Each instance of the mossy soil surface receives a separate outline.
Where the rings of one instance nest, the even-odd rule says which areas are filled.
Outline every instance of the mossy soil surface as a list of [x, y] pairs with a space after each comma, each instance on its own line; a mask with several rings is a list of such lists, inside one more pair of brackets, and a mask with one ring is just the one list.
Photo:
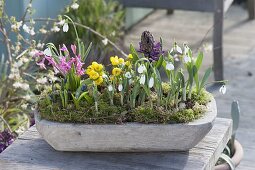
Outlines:
[[89, 104], [85, 101], [80, 103], [80, 109], [75, 108], [73, 104], [69, 104], [65, 109], [61, 107], [61, 101], [50, 104], [49, 101], [44, 98], [41, 99], [38, 104], [38, 110], [42, 119], [53, 121], [71, 123], [101, 124], [121, 124], [129, 122], [150, 123], [162, 124], [177, 123], [184, 123], [192, 121], [202, 116], [207, 110], [206, 105], [212, 98], [211, 94], [203, 90], [199, 96], [194, 92], [192, 94], [192, 98], [184, 103], [180, 103], [178, 107], [170, 104], [166, 105], [157, 106], [156, 101], [157, 101], [156, 96], [153, 102], [153, 108], [150, 102], [148, 101], [134, 109], [130, 109], [126, 106], [121, 106], [119, 101], [119, 96], [115, 96], [114, 103], [116, 105], [110, 105], [109, 100], [107, 96], [101, 95], [99, 100], [98, 107], [99, 111], [96, 113], [94, 104]]

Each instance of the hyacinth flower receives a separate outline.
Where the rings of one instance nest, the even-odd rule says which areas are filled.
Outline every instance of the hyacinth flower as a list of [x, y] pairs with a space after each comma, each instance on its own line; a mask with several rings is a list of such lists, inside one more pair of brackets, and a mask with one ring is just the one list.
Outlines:
[[140, 49], [139, 48], [138, 52], [143, 53], [146, 58], [148, 58], [150, 62], [154, 62], [159, 60], [160, 56], [164, 54], [164, 51], [162, 49], [162, 44], [159, 42], [155, 42], [152, 34], [148, 31], [144, 31], [141, 36], [141, 42], [139, 43]]
[[4, 130], [4, 131], [0, 133], [0, 153], [4, 150], [10, 145], [12, 144], [15, 138], [14, 135], [11, 134], [8, 130]]

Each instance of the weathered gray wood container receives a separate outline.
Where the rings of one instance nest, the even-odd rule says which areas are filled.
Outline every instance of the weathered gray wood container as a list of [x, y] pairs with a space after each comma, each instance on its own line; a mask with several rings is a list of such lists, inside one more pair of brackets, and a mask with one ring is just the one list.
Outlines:
[[151, 124], [129, 123], [121, 125], [93, 125], [83, 124], [61, 123], [44, 120], [36, 116], [36, 127], [38, 131], [47, 142], [49, 144], [55, 149], [61, 151], [78, 151], [101, 152], [140, 152], [163, 151], [185, 151], [192, 148], [202, 140], [212, 127], [217, 114], [217, 110], [215, 100], [213, 99], [207, 106], [208, 110], [203, 117], [192, 122], [181, 124]]

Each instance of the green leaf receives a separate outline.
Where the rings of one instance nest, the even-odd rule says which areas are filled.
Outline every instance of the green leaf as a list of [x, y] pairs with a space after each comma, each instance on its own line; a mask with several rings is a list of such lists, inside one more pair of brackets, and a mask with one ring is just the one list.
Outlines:
[[201, 51], [198, 55], [198, 56], [196, 60], [195, 65], [197, 69], [197, 72], [199, 70], [203, 60], [203, 54]]
[[205, 84], [209, 77], [212, 71], [212, 68], [208, 68], [205, 73], [202, 80], [200, 85], [200, 89], [203, 88], [204, 88]]
[[132, 61], [134, 65], [138, 59], [139, 61], [139, 58], [137, 52], [133, 46], [134, 45], [130, 44], [130, 53], [131, 53], [133, 57]]
[[82, 59], [82, 61], [85, 61], [89, 54], [92, 47], [92, 42], [91, 42], [88, 47]]
[[88, 103], [91, 104], [93, 103], [93, 98], [89, 96], [88, 92], [83, 92], [78, 99], [79, 102], [82, 98], [85, 98]]
[[159, 59], [156, 63], [155, 67], [158, 69], [162, 66], [163, 60], [163, 56], [161, 55]]
[[238, 101], [233, 101], [231, 107], [231, 115], [233, 122], [233, 131], [232, 133], [234, 136], [237, 130], [239, 125], [240, 115], [240, 110], [239, 106]]

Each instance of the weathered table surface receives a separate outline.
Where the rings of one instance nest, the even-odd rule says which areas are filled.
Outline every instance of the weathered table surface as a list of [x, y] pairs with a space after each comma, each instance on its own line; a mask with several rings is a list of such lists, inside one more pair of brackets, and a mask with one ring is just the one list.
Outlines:
[[212, 129], [206, 137], [194, 148], [186, 152], [165, 152], [143, 153], [100, 153], [78, 152], [62, 152], [56, 151], [52, 148], [43, 140], [34, 127], [32, 127], [22, 135], [9, 147], [2, 153], [0, 155], [0, 170], [14, 170], [16, 169], [21, 170], [52, 170], [63, 169], [67, 170], [82, 169], [111, 169], [109, 170], [118, 169], [136, 169], [140, 170], [145, 169], [175, 169], [173, 170], [182, 169], [193, 170], [208, 169], [212, 169], [220, 154], [226, 145], [231, 135], [232, 129], [232, 121], [228, 119], [217, 118]]

